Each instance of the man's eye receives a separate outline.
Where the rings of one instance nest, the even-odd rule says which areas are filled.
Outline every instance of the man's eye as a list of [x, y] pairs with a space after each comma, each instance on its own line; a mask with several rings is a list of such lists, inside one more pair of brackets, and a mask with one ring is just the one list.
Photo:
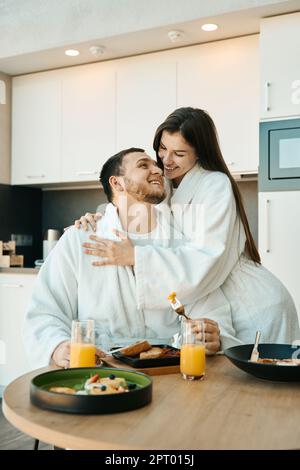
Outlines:
[[141, 164], [140, 166], [139, 164], [139, 168], [147, 168], [147, 164]]

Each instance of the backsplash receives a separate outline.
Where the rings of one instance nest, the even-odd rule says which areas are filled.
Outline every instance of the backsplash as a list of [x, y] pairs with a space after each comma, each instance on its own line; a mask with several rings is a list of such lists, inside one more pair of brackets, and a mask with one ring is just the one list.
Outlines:
[[42, 213], [42, 228], [43, 234], [48, 228], [53, 229], [62, 230], [66, 227], [73, 224], [75, 219], [78, 219], [79, 217], [87, 212], [95, 212], [98, 205], [107, 203], [106, 197], [102, 189], [88, 189], [43, 191], [42, 195], [42, 204], [43, 208]]
[[33, 246], [17, 246], [17, 254], [24, 254], [24, 267], [32, 267], [35, 260], [41, 258], [42, 254], [42, 229], [41, 225], [42, 215], [42, 192], [40, 189], [23, 187], [15, 187], [7, 185], [0, 185], [0, 240], [7, 241], [11, 238], [11, 234], [32, 235]]

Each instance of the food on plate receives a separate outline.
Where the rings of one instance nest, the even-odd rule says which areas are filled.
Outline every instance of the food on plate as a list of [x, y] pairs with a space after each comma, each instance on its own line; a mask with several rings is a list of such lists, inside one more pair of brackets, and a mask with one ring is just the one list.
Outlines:
[[126, 356], [131, 358], [143, 360], [150, 359], [178, 357], [180, 356], [180, 350], [171, 347], [165, 346], [151, 346], [148, 341], [144, 340], [133, 344], [118, 350], [123, 356]]
[[163, 348], [157, 347], [151, 347], [148, 351], [142, 352], [140, 353], [139, 358], [142, 359], [155, 359], [161, 357], [164, 353], [164, 352]]
[[278, 365], [291, 366], [300, 366], [300, 359], [294, 358], [281, 359], [271, 358], [259, 358], [257, 362], [259, 363], [268, 364]]
[[71, 394], [76, 394], [76, 390], [73, 389], [68, 387], [51, 387], [50, 390], [52, 392], [58, 393]]
[[65, 387], [51, 387], [49, 391], [53, 392], [66, 394], [87, 395], [99, 395], [114, 394], [128, 392], [136, 388], [136, 384], [130, 383], [128, 384], [126, 380], [121, 377], [117, 377], [113, 374], [111, 374], [107, 377], [100, 378], [99, 374], [95, 374], [84, 382], [83, 384], [77, 385], [73, 388]]
[[143, 341], [137, 342], [122, 349], [120, 351], [122, 354], [127, 356], [132, 357], [136, 356], [142, 352], [144, 352], [150, 349], [152, 347], [151, 346], [147, 340]]

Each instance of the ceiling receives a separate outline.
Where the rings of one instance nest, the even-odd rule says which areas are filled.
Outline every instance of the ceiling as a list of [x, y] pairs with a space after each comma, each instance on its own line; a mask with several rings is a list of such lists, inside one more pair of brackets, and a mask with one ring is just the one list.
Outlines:
[[[197, 0], [184, 0], [184, 9], [182, 0], [125, 0], [96, 0], [70, 0], [59, 1], [55, 0], [26, 0], [1, 0], [0, 5], [0, 71], [13, 76], [34, 72], [151, 52], [257, 33], [259, 32], [261, 18], [300, 10], [300, 0], [287, 1], [265, 0], [258, 1], [250, 0], [213, 0], [209, 2]], [[180, 41], [172, 43], [166, 34], [171, 30], [180, 30], [185, 34]], [[89, 48], [96, 45], [105, 46], [105, 52], [100, 58], [96, 58], [90, 53]], [[219, 26], [218, 30], [211, 32], [201, 31], [202, 23], [215, 23]], [[65, 48], [74, 48], [80, 50], [80, 55], [76, 57], [68, 57], [64, 54]], [[73, 10], [59, 9], [63, 6], [73, 6]], [[26, 14], [20, 14], [26, 3]], [[96, 12], [100, 15], [97, 22], [94, 21]], [[49, 7], [53, 6], [52, 10], [46, 10], [45, 5]], [[39, 11], [33, 8], [39, 6]], [[15, 9], [19, 4], [19, 10]], [[141, 6], [145, 9], [140, 11]]]

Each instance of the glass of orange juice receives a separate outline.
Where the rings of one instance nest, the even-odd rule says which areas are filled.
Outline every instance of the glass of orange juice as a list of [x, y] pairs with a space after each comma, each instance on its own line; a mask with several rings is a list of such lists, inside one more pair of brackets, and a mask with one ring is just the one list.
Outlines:
[[94, 320], [88, 320], [84, 321], [72, 320], [72, 331], [70, 353], [70, 368], [83, 367], [94, 367], [96, 364], [96, 359], [95, 352], [96, 354], [95, 337], [95, 324]]
[[183, 378], [187, 380], [198, 380], [203, 378], [205, 374], [205, 333], [204, 335], [205, 325], [201, 319], [189, 320], [182, 318], [181, 327], [181, 342], [182, 340], [180, 356], [180, 371]]

